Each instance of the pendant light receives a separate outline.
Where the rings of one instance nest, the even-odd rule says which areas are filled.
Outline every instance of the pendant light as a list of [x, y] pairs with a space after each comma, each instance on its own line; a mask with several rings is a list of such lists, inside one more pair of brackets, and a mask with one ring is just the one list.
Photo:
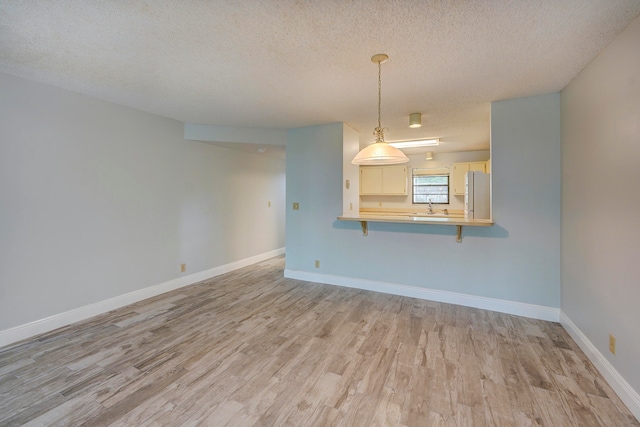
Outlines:
[[405, 154], [400, 150], [387, 144], [384, 139], [384, 128], [381, 127], [381, 64], [387, 61], [389, 57], [385, 54], [376, 54], [371, 59], [371, 61], [378, 64], [378, 127], [375, 128], [373, 133], [376, 138], [375, 142], [366, 147], [359, 152], [352, 161], [352, 164], [361, 165], [384, 165], [405, 163], [409, 161]]

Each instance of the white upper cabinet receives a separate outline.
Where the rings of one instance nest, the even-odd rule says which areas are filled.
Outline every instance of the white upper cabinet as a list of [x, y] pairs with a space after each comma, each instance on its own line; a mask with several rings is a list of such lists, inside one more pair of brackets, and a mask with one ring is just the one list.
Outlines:
[[486, 168], [488, 162], [484, 161], [479, 162], [471, 162], [453, 163], [452, 183], [453, 193], [455, 195], [465, 195], [465, 176], [467, 172], [472, 171], [479, 171], [484, 173], [488, 172]]
[[392, 165], [388, 166], [360, 166], [360, 195], [402, 195], [406, 196], [408, 193], [407, 173], [408, 167], [405, 165]]

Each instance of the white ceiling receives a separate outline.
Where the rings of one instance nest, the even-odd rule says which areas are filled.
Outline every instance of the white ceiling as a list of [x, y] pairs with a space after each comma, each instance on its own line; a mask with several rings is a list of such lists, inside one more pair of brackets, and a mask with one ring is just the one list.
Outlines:
[[[16, 0], [0, 2], [0, 71], [51, 84], [188, 123], [249, 127], [288, 128], [344, 121], [368, 139], [377, 121], [377, 66], [369, 60], [374, 53], [387, 53], [391, 60], [382, 66], [382, 125], [388, 128], [387, 140], [439, 137], [444, 145], [431, 151], [488, 149], [490, 101], [559, 91], [639, 13], [640, 0], [410, 0], [244, 0], [84, 1]], [[423, 128], [409, 129], [408, 114], [423, 112]]]

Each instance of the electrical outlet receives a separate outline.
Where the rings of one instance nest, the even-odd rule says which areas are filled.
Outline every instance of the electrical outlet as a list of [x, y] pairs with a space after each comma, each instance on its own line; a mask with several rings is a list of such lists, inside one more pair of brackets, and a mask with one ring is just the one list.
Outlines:
[[353, 208], [351, 201], [349, 207], [350, 205], [350, 211], [354, 210], [353, 209]]
[[292, 206], [293, 210], [299, 210], [300, 207], [298, 202], [293, 202]]
[[186, 263], [182, 263], [180, 266], [180, 272], [185, 272], [186, 270]]
[[320, 262], [319, 260], [315, 260], [315, 268], [320, 268]]
[[268, 207], [271, 207], [271, 201], [268, 201]]
[[611, 353], [615, 355], [616, 353], [616, 339], [611, 333], [609, 336], [609, 349]]

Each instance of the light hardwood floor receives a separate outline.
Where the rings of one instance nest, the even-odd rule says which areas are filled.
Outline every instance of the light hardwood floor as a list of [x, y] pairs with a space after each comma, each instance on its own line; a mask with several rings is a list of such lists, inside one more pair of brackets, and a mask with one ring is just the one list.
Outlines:
[[186, 288], [182, 288], [0, 350], [0, 425], [61, 426], [441, 426], [640, 426], [560, 324], [435, 302], [292, 280], [283, 278], [284, 259], [279, 257]]

